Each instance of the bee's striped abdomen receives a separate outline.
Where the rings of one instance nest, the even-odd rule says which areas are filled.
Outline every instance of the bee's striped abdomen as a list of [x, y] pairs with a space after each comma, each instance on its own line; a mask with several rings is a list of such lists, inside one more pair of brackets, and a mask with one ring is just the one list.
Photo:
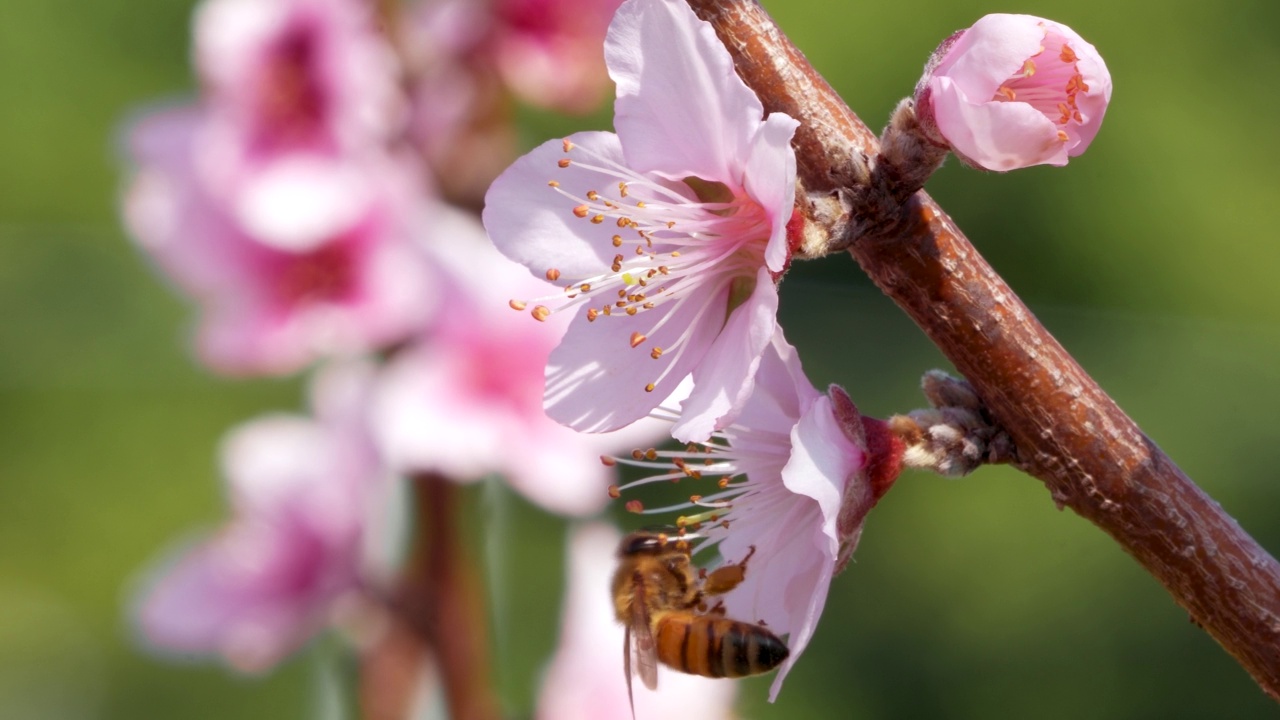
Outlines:
[[785, 644], [764, 626], [714, 616], [700, 615], [689, 612], [662, 613], [653, 623], [658, 657], [663, 663], [683, 672], [716, 678], [723, 677], [733, 678], [764, 673], [776, 667], [788, 657], [789, 652]]

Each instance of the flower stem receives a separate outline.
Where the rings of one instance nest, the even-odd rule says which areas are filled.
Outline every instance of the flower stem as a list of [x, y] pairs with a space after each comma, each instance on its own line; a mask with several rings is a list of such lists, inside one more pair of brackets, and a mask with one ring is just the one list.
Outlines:
[[362, 707], [366, 718], [402, 717], [412, 705], [425, 662], [432, 662], [442, 685], [449, 717], [458, 720], [492, 720], [502, 716], [492, 683], [488, 630], [483, 588], [474, 562], [460, 533], [461, 491], [456, 484], [438, 475], [424, 474], [413, 477], [415, 530], [408, 564], [391, 604], [394, 611], [389, 632], [362, 665], [366, 675], [362, 680]]

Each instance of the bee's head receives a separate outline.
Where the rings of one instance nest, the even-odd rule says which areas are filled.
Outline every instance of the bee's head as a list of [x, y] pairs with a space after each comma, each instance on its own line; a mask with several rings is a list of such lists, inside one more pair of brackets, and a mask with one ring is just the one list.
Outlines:
[[671, 527], [671, 533], [657, 530], [643, 530], [631, 533], [623, 538], [618, 548], [618, 556], [623, 557], [639, 555], [653, 555], [664, 554], [676, 551], [689, 553], [688, 541], [691, 536], [680, 534], [677, 529]]

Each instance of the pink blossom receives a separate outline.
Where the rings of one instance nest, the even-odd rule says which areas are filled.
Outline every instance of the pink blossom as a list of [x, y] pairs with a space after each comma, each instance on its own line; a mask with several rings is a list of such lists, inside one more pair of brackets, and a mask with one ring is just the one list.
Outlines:
[[414, 247], [414, 216], [427, 194], [416, 167], [386, 149], [404, 119], [395, 61], [384, 40], [375, 32], [368, 5], [357, 0], [209, 0], [199, 7], [195, 23], [197, 65], [206, 92], [198, 105], [161, 111], [142, 117], [128, 131], [128, 151], [137, 170], [127, 194], [125, 214], [129, 229], [167, 275], [202, 307], [198, 344], [201, 358], [218, 370], [235, 373], [282, 373], [296, 370], [317, 357], [361, 352], [394, 343], [422, 325], [433, 301], [429, 274]]
[[[597, 720], [632, 720], [623, 661], [623, 627], [617, 623], [607, 590], [615, 565], [614, 551], [621, 537], [614, 528], [600, 524], [590, 524], [574, 529], [569, 541], [567, 597], [564, 608], [559, 646], [543, 680], [536, 717], [540, 720], [562, 720], [582, 718]], [[642, 683], [634, 682], [635, 717], [646, 719], [687, 717], [703, 719], [730, 718], [737, 684], [675, 672], [663, 672], [657, 691], [648, 690]]]
[[393, 53], [374, 27], [371, 4], [357, 0], [208, 0], [198, 8], [195, 23], [196, 66], [204, 83], [212, 122], [205, 159], [211, 173], [231, 172], [296, 153], [338, 156], [381, 148], [404, 121], [404, 104], [397, 88], [397, 68]]
[[613, 471], [602, 465], [599, 456], [662, 437], [666, 424], [650, 421], [638, 423], [624, 431], [595, 435], [579, 434], [549, 419], [542, 408], [543, 367], [565, 324], [557, 318], [547, 328], [507, 309], [503, 293], [515, 287], [535, 294], [555, 291], [553, 286], [530, 277], [523, 268], [502, 256], [490, 245], [477, 221], [462, 212], [440, 212], [429, 220], [444, 241], [430, 246], [435, 261], [454, 279], [444, 292], [445, 300], [437, 321], [418, 343], [397, 354], [379, 377], [372, 424], [389, 461], [399, 470], [436, 472], [457, 481], [474, 481], [494, 472], [502, 475], [516, 490], [554, 513], [581, 514], [597, 511], [606, 504]]
[[301, 645], [328, 622], [337, 604], [362, 585], [366, 530], [387, 489], [386, 476], [360, 426], [369, 384], [369, 369], [353, 366], [319, 375], [316, 388], [315, 418], [280, 414], [254, 420], [232, 431], [224, 441], [221, 455], [232, 514], [231, 520], [215, 533], [186, 546], [151, 572], [135, 609], [137, 625], [146, 643], [159, 652], [202, 656], [217, 655], [242, 671], [264, 671]]
[[551, 305], [533, 304], [534, 318], [570, 311], [576, 316], [547, 364], [545, 402], [550, 416], [582, 432], [618, 429], [646, 415], [690, 373], [694, 387], [672, 432], [679, 440], [700, 440], [733, 419], [749, 395], [760, 357], [773, 335], [778, 298], [775, 283], [789, 261], [786, 224], [792, 213], [796, 162], [789, 143], [797, 122], [778, 112], [765, 117], [761, 103], [735, 74], [732, 61], [712, 29], [679, 0], [628, 0], [610, 25], [604, 53], [617, 89], [615, 133], [593, 132], [545, 143], [515, 163], [494, 182], [486, 198], [483, 222], [497, 248], [538, 276], [556, 280], [567, 289]]
[[1098, 131], [1111, 96], [1112, 84], [1108, 69], [1096, 49], [1071, 29], [1053, 21], [1027, 15], [991, 14], [948, 39], [935, 51], [916, 90], [917, 114], [925, 130], [969, 164], [989, 170], [1005, 171], [1040, 164], [1065, 165], [1069, 158], [1083, 153]]
[[381, 163], [405, 119], [404, 101], [398, 89], [398, 67], [388, 43], [375, 32], [370, 4], [357, 0], [208, 0], [197, 12], [195, 24], [196, 59], [204, 89], [198, 143], [191, 148], [191, 165], [212, 200], [231, 214], [255, 238], [284, 245], [313, 242], [336, 222], [350, 219], [366, 190], [334, 175], [351, 174], [347, 167]]
[[847, 561], [856, 546], [866, 514], [891, 483], [876, 483], [867, 473], [872, 457], [860, 427], [848, 427], [859, 419], [855, 412], [837, 412], [851, 407], [841, 390], [830, 396], [819, 394], [805, 378], [795, 351], [778, 332], [764, 353], [754, 390], [736, 421], [714, 435], [703, 450], [650, 452], [643, 460], [619, 459], [624, 463], [666, 471], [622, 487], [624, 492], [652, 482], [694, 482], [698, 487], [688, 504], [641, 511], [661, 515], [680, 510], [693, 511], [677, 518], [676, 526], [693, 529], [703, 538], [694, 555], [716, 544], [725, 562], [739, 563], [751, 553], [744, 582], [723, 597], [728, 618], [765, 623], [776, 635], [785, 636], [791, 654], [779, 669], [769, 697], [775, 699], [783, 681], [811, 639], [824, 606], [831, 578]]
[[[126, 196], [125, 216], [130, 232], [170, 279], [201, 306], [198, 343], [200, 357], [213, 368], [230, 373], [281, 373], [293, 371], [319, 357], [361, 352], [397, 341], [424, 323], [435, 302], [429, 267], [415, 245], [414, 226], [423, 196], [411, 168], [390, 157], [369, 154], [357, 160], [328, 159], [313, 155], [292, 155], [239, 178], [238, 191], [219, 190], [197, 166], [203, 146], [206, 115], [195, 108], [177, 108], [146, 115], [129, 129], [129, 150], [137, 169]], [[235, 194], [236, 205], [221, 201]]]

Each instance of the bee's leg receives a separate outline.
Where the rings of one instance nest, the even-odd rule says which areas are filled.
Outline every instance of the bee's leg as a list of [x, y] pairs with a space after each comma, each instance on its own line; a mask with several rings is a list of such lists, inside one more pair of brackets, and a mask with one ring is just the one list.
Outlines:
[[752, 544], [747, 554], [740, 562], [733, 564], [726, 564], [707, 574], [702, 585], [702, 593], [706, 595], [718, 595], [728, 592], [745, 580], [746, 564], [754, 554], [756, 549]]

